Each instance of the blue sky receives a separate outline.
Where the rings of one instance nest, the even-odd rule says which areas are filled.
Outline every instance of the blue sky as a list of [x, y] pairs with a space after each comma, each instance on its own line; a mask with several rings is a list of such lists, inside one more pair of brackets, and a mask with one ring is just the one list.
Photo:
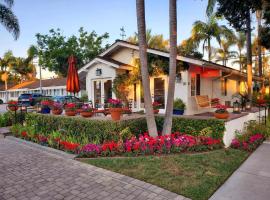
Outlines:
[[[60, 28], [65, 35], [69, 36], [73, 34], [77, 34], [79, 27], [83, 27], [88, 31], [94, 30], [100, 34], [108, 32], [110, 36], [109, 43], [113, 43], [116, 39], [120, 39], [120, 27], [124, 26], [126, 31], [127, 36], [131, 35], [137, 30], [136, 21], [135, 0], [15, 0], [15, 5], [13, 10], [19, 19], [21, 30], [20, 38], [15, 42], [11, 35], [0, 25], [0, 57], [6, 50], [12, 50], [15, 56], [25, 56], [27, 48], [32, 44], [36, 43], [35, 33], [47, 34], [50, 28]], [[197, 20], [206, 20], [205, 12], [207, 0], [178, 0], [178, 43], [189, 36], [193, 22]], [[169, 30], [168, 21], [168, 0], [146, 0], [146, 12], [147, 28], [151, 28], [153, 33], [163, 34], [167, 39]]]

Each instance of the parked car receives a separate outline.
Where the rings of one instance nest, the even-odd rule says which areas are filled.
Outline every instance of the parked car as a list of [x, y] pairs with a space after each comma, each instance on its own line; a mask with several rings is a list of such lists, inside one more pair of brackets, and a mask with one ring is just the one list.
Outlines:
[[66, 96], [55, 96], [53, 97], [53, 101], [60, 103], [63, 103], [61, 104], [66, 105], [68, 103], [72, 103], [70, 102], [77, 103], [82, 103], [80, 99], [74, 96], [69, 96], [70, 95]]
[[30, 106], [34, 106], [43, 96], [42, 94], [36, 93], [31, 94], [29, 93], [25, 93], [21, 94], [18, 98], [18, 103], [23, 105]]

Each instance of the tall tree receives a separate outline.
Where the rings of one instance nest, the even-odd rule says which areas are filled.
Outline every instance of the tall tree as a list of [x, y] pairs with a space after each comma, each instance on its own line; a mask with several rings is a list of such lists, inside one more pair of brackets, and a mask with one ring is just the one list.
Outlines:
[[163, 135], [171, 133], [172, 123], [173, 104], [174, 100], [175, 86], [176, 73], [177, 59], [177, 0], [169, 0], [169, 14], [170, 34], [170, 61], [169, 67], [170, 65], [169, 72], [169, 78], [168, 91], [166, 109], [165, 118], [163, 126], [163, 130], [162, 133]]
[[237, 31], [245, 31], [247, 40], [246, 44], [247, 48], [247, 76], [248, 94], [250, 100], [252, 96], [252, 57], [251, 36], [251, 13], [253, 13], [257, 10], [261, 9], [262, 4], [261, 0], [256, 1], [252, 0], [217, 0], [218, 4], [218, 6], [217, 10], [219, 15], [223, 15]]
[[67, 37], [63, 35], [59, 29], [55, 30], [53, 29], [48, 32], [50, 33], [44, 35], [39, 33], [36, 35], [37, 39], [37, 43], [39, 63], [41, 66], [45, 66], [50, 71], [52, 71], [61, 76], [66, 76], [68, 67], [68, 56], [73, 55], [77, 58], [77, 63], [78, 69], [84, 65], [94, 58], [103, 51], [108, 46], [103, 47], [104, 41], [110, 36], [106, 33], [99, 35], [94, 31], [89, 33], [82, 28], [80, 28], [78, 37], [74, 35]]
[[0, 22], [6, 29], [6, 30], [12, 34], [15, 40], [17, 40], [19, 36], [20, 32], [20, 28], [19, 23], [17, 18], [11, 9], [12, 9], [13, 3], [14, 5], [14, 0], [0, 0]]
[[243, 49], [245, 48], [246, 42], [246, 36], [244, 32], [238, 32], [236, 36], [235, 37], [234, 41], [238, 49], [238, 61], [234, 62], [237, 63], [239, 63], [239, 70], [242, 71], [243, 69], [243, 63], [244, 65], [243, 60], [247, 61], [245, 60], [247, 59], [242, 59], [246, 56], [243, 53]]
[[150, 91], [149, 72], [148, 72], [147, 51], [146, 33], [145, 12], [145, 4], [144, 0], [136, 0], [137, 25], [138, 29], [139, 52], [140, 57], [141, 69], [142, 80], [144, 96], [146, 114], [146, 118], [148, 130], [150, 135], [153, 136], [157, 136], [157, 128], [153, 111], [152, 101]]
[[192, 29], [192, 35], [190, 39], [195, 43], [197, 47], [199, 46], [202, 41], [203, 43], [203, 55], [206, 48], [208, 52], [208, 60], [211, 61], [212, 57], [212, 53], [211, 40], [215, 38], [220, 45], [222, 35], [223, 36], [226, 37], [231, 37], [232, 35], [232, 31], [225, 26], [221, 26], [218, 24], [216, 15], [212, 15], [208, 18], [207, 22], [198, 21], [194, 22]]
[[[262, 58], [262, 49], [261, 42], [262, 41], [258, 40], [258, 62], [259, 76], [262, 76], [263, 74]], [[261, 37], [261, 30], [262, 26], [261, 22], [262, 18], [262, 10], [258, 9], [260, 10], [256, 10], [257, 26], [257, 35], [260, 40]]]
[[[169, 45], [169, 41], [166, 39], [163, 38], [165, 37], [161, 34], [153, 35], [151, 29], [147, 29], [146, 34], [146, 38], [147, 46], [151, 48], [163, 50], [167, 50]], [[138, 33], [135, 32], [133, 36], [131, 36], [126, 40], [129, 42], [136, 44], [138, 44]]]
[[220, 48], [216, 50], [216, 62], [222, 62], [223, 65], [226, 66], [229, 59], [237, 57], [236, 56], [237, 52], [235, 51], [231, 51], [230, 49], [233, 45], [234, 44], [232, 40], [226, 40], [222, 39], [220, 45], [221, 47]]

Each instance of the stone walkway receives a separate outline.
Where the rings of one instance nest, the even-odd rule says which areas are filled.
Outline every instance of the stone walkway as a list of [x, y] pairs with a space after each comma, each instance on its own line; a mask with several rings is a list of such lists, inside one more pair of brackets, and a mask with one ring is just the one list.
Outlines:
[[231, 177], [223, 184], [209, 200], [269, 200], [270, 198], [270, 141], [267, 141], [259, 147], [242, 165], [239, 169], [235, 171]]
[[30, 145], [26, 142], [22, 143], [9, 136], [4, 139], [0, 139], [0, 200], [49, 200], [60, 199], [71, 200], [90, 199], [113, 200], [111, 199], [124, 200], [138, 199], [145, 200], [151, 199], [162, 200], [166, 200], [170, 199], [179, 200], [187, 199], [183, 197], [153, 185], [122, 175], [99, 168], [76, 161], [66, 156], [62, 156], [61, 153], [57, 153], [39, 148], [35, 145]]

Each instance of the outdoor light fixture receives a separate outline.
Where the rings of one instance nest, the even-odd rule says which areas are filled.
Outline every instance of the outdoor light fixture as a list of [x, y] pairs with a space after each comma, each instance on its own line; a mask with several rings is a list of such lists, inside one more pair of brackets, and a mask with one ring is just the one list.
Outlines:
[[251, 101], [249, 100], [247, 101], [245, 106], [246, 110], [250, 110], [251, 108]]
[[240, 103], [236, 100], [233, 104], [233, 113], [237, 113], [235, 114], [240, 113], [241, 113], [240, 109], [241, 107]]
[[101, 76], [102, 74], [102, 69], [98, 68], [96, 70], [96, 76]]

